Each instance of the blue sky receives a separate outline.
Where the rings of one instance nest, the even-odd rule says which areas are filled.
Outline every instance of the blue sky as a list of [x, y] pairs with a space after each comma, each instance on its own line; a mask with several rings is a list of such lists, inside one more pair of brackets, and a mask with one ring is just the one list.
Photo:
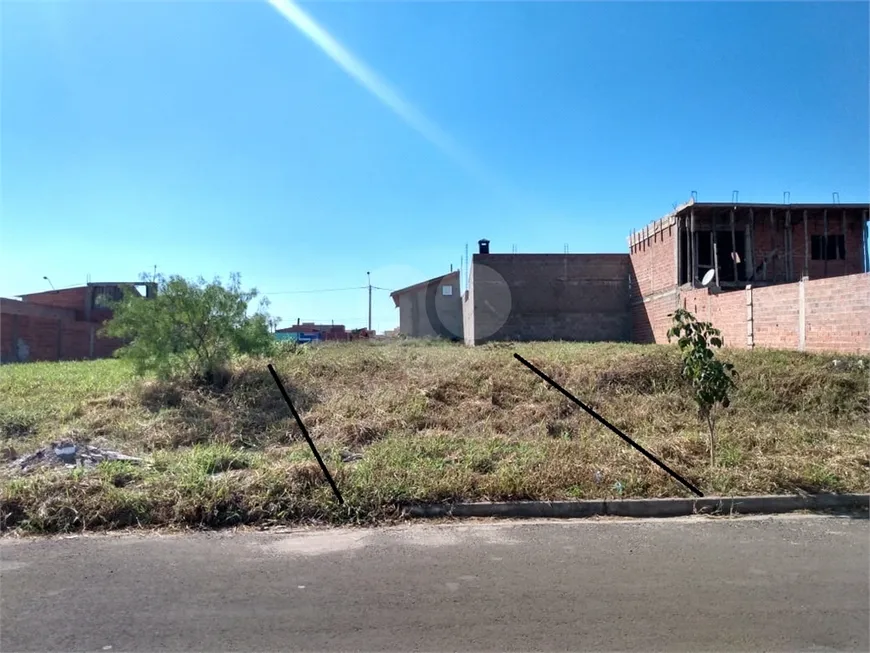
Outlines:
[[[368, 270], [374, 285], [392, 290], [446, 272], [482, 237], [491, 239], [493, 251], [554, 252], [624, 252], [627, 232], [661, 216], [696, 190], [701, 201], [728, 201], [736, 188], [742, 201], [779, 201], [787, 189], [793, 202], [828, 201], [836, 190], [842, 202], [866, 202], [870, 196], [868, 88], [868, 3], [571, 3], [359, 2], [290, 4], [286, 2], [107, 2], [2, 2], [0, 121], [2, 296], [43, 290], [47, 274], [56, 287], [101, 280], [135, 279], [145, 270], [208, 277], [239, 271], [245, 284], [267, 292], [284, 327], [299, 318], [364, 326], [367, 308], [366, 292], [288, 293], [284, 292], [364, 286]], [[399, 322], [388, 291], [374, 291], [373, 326], [383, 331]], [[295, 11], [299, 8], [320, 27], [320, 45], [310, 38], [313, 27]]]

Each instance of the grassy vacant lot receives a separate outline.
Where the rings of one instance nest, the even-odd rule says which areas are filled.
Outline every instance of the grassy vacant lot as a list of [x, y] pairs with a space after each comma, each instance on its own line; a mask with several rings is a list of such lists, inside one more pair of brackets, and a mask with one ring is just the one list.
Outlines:
[[[718, 466], [709, 468], [704, 432], [679, 377], [678, 354], [674, 348], [636, 345], [539, 343], [465, 348], [451, 344], [402, 342], [389, 344], [347, 344], [320, 346], [278, 356], [273, 360], [345, 496], [346, 506], [338, 507], [266, 370], [266, 360], [238, 360], [230, 384], [219, 393], [135, 379], [121, 361], [11, 365], [0, 368], [0, 447], [21, 455], [62, 437], [147, 457], [149, 464], [103, 463], [92, 469], [51, 469], [20, 476], [3, 467], [0, 477], [0, 516], [3, 526], [38, 531], [107, 528], [138, 524], [208, 526], [313, 520], [354, 522], [388, 518], [409, 501], [540, 499], [607, 497], [633, 497], [684, 496], [687, 491], [512, 359], [514, 350], [539, 366], [709, 494], [782, 493], [798, 491], [865, 491], [870, 490], [869, 360], [775, 351], [726, 352], [740, 372], [739, 389], [719, 425]], [[346, 453], [362, 453], [362, 460], [341, 462]]]

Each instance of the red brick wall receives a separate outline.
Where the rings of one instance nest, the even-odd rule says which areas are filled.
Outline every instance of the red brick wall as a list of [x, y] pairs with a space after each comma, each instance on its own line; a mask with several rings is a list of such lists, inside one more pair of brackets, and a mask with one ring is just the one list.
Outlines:
[[632, 305], [632, 342], [645, 344], [667, 342], [667, 332], [671, 325], [671, 315], [678, 306], [677, 302], [679, 297], [675, 290], [672, 294], [643, 302], [639, 302]]
[[12, 316], [4, 313], [0, 309], [0, 362], [8, 360], [13, 360], [14, 348], [12, 325]]
[[77, 288], [65, 289], [54, 291], [50, 291], [39, 293], [34, 293], [22, 296], [22, 301], [28, 303], [33, 303], [48, 306], [71, 309], [76, 310], [78, 319], [82, 319], [86, 306], [87, 287], [79, 287]]
[[[805, 243], [802, 211], [795, 211], [791, 217], [791, 248], [786, 250], [785, 227], [780, 212], [777, 213], [777, 228], [771, 228], [769, 217], [757, 212], [755, 217], [753, 243], [753, 261], [756, 266], [762, 262], [765, 256], [775, 248], [780, 249], [780, 256], [772, 260], [768, 267], [767, 280], [779, 282], [788, 281], [798, 282], [802, 274], [805, 258]], [[863, 273], [863, 243], [862, 224], [852, 216], [847, 220], [845, 235], [845, 260], [812, 260], [811, 236], [821, 236], [825, 233], [823, 216], [815, 211], [807, 218], [807, 234], [810, 240], [807, 261], [809, 279], [826, 278]], [[844, 235], [842, 213], [835, 210], [828, 210], [828, 236]], [[790, 259], [791, 265], [791, 278], [786, 277], [786, 263]], [[760, 271], [757, 281], [763, 278]]]
[[[29, 361], [46, 360], [74, 360], [90, 358], [91, 329], [99, 331], [101, 323], [79, 321], [74, 318], [80, 311], [55, 307], [29, 302], [0, 298], [0, 361], [5, 362], [19, 361], [19, 352]], [[94, 358], [109, 357], [123, 342], [119, 340], [99, 338], [95, 332], [94, 345]]]
[[666, 334], [671, 322], [670, 316], [677, 307], [678, 294], [674, 246], [678, 233], [676, 224], [670, 225], [666, 219], [664, 224], [652, 225], [648, 230], [636, 234], [634, 242], [630, 243], [631, 317], [632, 321], [631, 330], [632, 341], [640, 343], [667, 342]]
[[[26, 360], [57, 360], [59, 339], [58, 334], [60, 326], [64, 323], [59, 319], [37, 316], [4, 313], [0, 314], [0, 329], [3, 333], [3, 349], [0, 353], [4, 362], [17, 360], [17, 342], [23, 342], [21, 350], [26, 353]], [[17, 339], [13, 343], [13, 337], [17, 333]]]
[[[870, 353], [870, 273], [823, 279], [804, 282], [805, 343], [805, 351], [826, 351], [850, 353]], [[752, 341], [755, 347], [786, 349], [799, 349], [801, 325], [800, 306], [800, 282], [762, 287], [753, 287], [751, 291], [752, 313]], [[741, 290], [712, 294], [706, 288], [680, 292], [680, 305], [690, 311], [700, 320], [709, 321], [721, 331], [726, 346], [740, 348], [748, 347], [748, 327], [747, 290]], [[674, 309], [665, 309], [668, 300], [655, 300], [635, 307], [635, 342], [667, 343], [666, 332], [671, 322], [666, 314]], [[638, 323], [651, 325], [644, 331], [638, 327]]]
[[677, 225], [662, 226], [660, 232], [653, 229], [647, 238], [643, 238], [630, 248], [630, 262], [632, 281], [632, 301], [644, 297], [674, 288], [677, 283], [674, 249], [675, 245], [674, 240], [677, 236]]
[[786, 349], [798, 349], [800, 329], [799, 294], [800, 282], [764, 287], [753, 287], [752, 292], [753, 338], [755, 346], [760, 347]]
[[805, 283], [806, 351], [870, 352], [870, 273], [834, 279], [825, 279]]
[[747, 341], [747, 321], [746, 290], [737, 290], [713, 295], [706, 288], [681, 292], [680, 305], [694, 314], [697, 319], [710, 322], [721, 331], [725, 346], [741, 348], [746, 347]]

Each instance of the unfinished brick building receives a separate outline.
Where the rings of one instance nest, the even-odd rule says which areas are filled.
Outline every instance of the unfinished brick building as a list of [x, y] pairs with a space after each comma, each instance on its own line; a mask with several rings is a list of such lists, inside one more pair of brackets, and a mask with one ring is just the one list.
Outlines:
[[492, 340], [548, 340], [665, 342], [673, 310], [682, 306], [721, 329], [728, 347], [769, 347], [819, 351], [870, 352], [870, 262], [868, 258], [868, 204], [783, 204], [705, 203], [690, 201], [629, 238], [629, 254], [498, 254], [489, 252], [489, 240], [480, 241], [480, 252], [473, 257], [463, 298], [465, 343], [473, 345]]
[[[665, 342], [670, 312], [682, 305], [722, 329], [727, 345], [737, 347], [765, 346], [814, 350], [870, 351], [870, 262], [868, 258], [868, 204], [793, 204], [701, 203], [690, 201], [630, 237], [632, 340], [636, 342]], [[713, 278], [706, 288], [701, 282], [709, 272]]]
[[154, 283], [89, 283], [84, 286], [20, 295], [18, 299], [0, 298], [0, 362], [51, 361], [102, 358], [111, 356], [123, 343], [117, 339], [103, 338], [99, 334], [102, 324], [113, 316], [108, 302], [122, 298], [123, 287], [130, 287], [135, 293], [151, 298], [157, 291]]

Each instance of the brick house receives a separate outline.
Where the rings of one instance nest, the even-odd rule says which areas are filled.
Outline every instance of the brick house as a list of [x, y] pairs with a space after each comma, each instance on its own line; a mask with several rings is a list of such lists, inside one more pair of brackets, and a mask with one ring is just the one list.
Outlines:
[[[327, 325], [308, 322], [303, 323], [298, 319], [296, 325], [274, 330], [279, 339], [293, 339], [306, 342], [311, 340], [326, 341], [349, 341], [372, 338], [374, 332], [364, 328], [347, 330], [345, 326], [332, 324]], [[289, 338], [286, 336], [294, 336]]]
[[18, 299], [0, 298], [0, 362], [51, 361], [89, 359], [109, 357], [123, 344], [120, 340], [100, 337], [99, 332], [103, 323], [112, 317], [108, 302], [122, 298], [123, 287], [129, 287], [138, 294], [147, 298], [153, 297], [156, 292], [156, 283], [115, 282], [111, 283], [89, 283], [84, 286], [20, 295]]
[[311, 323], [311, 322], [302, 323], [299, 319], [296, 325], [275, 330], [275, 334], [290, 334], [302, 336], [305, 339], [311, 338], [319, 340], [348, 340], [348, 333], [344, 325], [337, 325], [333, 324], [327, 325]]
[[[868, 258], [868, 204], [796, 204], [700, 203], [691, 201], [630, 236], [632, 340], [636, 342], [665, 342], [670, 313], [681, 305], [722, 329], [727, 345], [737, 347], [763, 346], [812, 350], [870, 351], [870, 262]], [[708, 272], [713, 278], [706, 287], [701, 283]]]

